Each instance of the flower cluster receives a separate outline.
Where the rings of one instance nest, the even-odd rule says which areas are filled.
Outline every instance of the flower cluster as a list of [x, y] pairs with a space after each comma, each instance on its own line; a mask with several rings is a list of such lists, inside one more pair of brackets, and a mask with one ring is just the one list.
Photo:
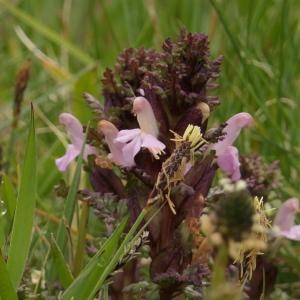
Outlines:
[[[231, 256], [241, 268], [246, 266], [245, 278], [249, 279], [255, 268], [256, 257], [265, 249], [270, 225], [261, 199], [253, 196], [262, 196], [256, 191], [262, 191], [265, 186], [269, 187], [273, 172], [272, 168], [261, 169], [259, 180], [255, 177], [257, 167], [253, 169], [250, 160], [240, 159], [239, 150], [233, 145], [243, 129], [253, 124], [253, 118], [249, 113], [241, 112], [230, 117], [216, 128], [209, 128], [210, 117], [219, 102], [219, 98], [207, 92], [215, 89], [222, 57], [210, 61], [210, 56], [207, 36], [199, 33], [193, 34], [182, 30], [177, 40], [166, 39], [160, 51], [142, 49], [125, 49], [119, 56], [114, 69], [106, 69], [102, 78], [104, 105], [97, 103], [91, 95], [86, 95], [87, 101], [95, 113], [97, 123], [95, 131], [100, 145], [86, 132], [87, 140], [82, 126], [74, 116], [64, 113], [59, 116], [60, 123], [66, 127], [71, 141], [64, 156], [55, 161], [60, 171], [65, 171], [69, 163], [83, 151], [83, 158], [87, 163], [91, 183], [97, 195], [110, 195], [109, 199], [116, 202], [121, 201], [125, 203], [132, 223], [143, 208], [160, 203], [160, 211], [148, 226], [151, 262], [150, 271], [152, 280], [160, 286], [161, 297], [169, 296], [193, 282], [196, 275], [188, 270], [208, 270], [207, 256], [214, 254], [208, 241], [212, 241], [212, 245], [227, 243]], [[275, 220], [277, 227], [276, 236], [282, 236], [299, 240], [299, 227], [294, 225], [294, 216], [300, 204], [294, 199], [284, 204]], [[219, 168], [226, 179], [221, 191], [214, 190], [211, 185]], [[267, 169], [269, 175], [264, 177]], [[85, 139], [88, 143], [83, 147]], [[203, 285], [198, 282], [198, 288]]]

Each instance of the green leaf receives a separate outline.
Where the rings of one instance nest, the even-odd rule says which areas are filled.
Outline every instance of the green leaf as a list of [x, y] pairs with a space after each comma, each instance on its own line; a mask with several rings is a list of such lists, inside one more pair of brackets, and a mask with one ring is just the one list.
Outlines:
[[109, 298], [108, 285], [105, 285], [102, 290], [102, 292], [101, 297], [102, 295], [101, 299], [104, 300], [109, 300]]
[[86, 237], [88, 221], [89, 213], [89, 207], [87, 203], [83, 203], [81, 206], [81, 213], [79, 222], [78, 229], [77, 243], [73, 262], [73, 270], [75, 277], [79, 274], [81, 270], [84, 265], [85, 252], [86, 244]]
[[6, 174], [5, 176], [4, 174], [1, 188], [1, 192], [2, 198], [8, 211], [9, 216], [12, 221], [14, 214], [16, 206], [16, 197], [13, 185], [10, 179]]
[[97, 284], [98, 280], [106, 266], [108, 265], [110, 261], [117, 249], [119, 242], [120, 237], [127, 223], [128, 218], [125, 218], [119, 225], [110, 237], [98, 251], [85, 267], [77, 278], [73, 282], [70, 286], [64, 293], [61, 298], [61, 300], [74, 299], [87, 299]]
[[18, 299], [17, 295], [11, 281], [10, 277], [6, 264], [4, 260], [1, 251], [0, 254], [0, 295], [3, 300], [13, 300]]
[[60, 281], [65, 289], [67, 289], [69, 285], [73, 282], [74, 279], [70, 269], [68, 265], [65, 260], [63, 255], [53, 236], [51, 236], [51, 253], [53, 258], [53, 262], [58, 274], [59, 278]]
[[26, 148], [24, 161], [21, 174], [20, 188], [19, 189], [16, 208], [12, 230], [10, 246], [8, 254], [8, 268], [14, 288], [17, 288], [21, 280], [23, 273], [30, 246], [33, 223], [36, 198], [36, 151], [35, 132], [33, 108], [32, 108], [29, 134]]
[[6, 237], [6, 233], [7, 221], [5, 217], [6, 216], [0, 215], [0, 249], [5, 245]]

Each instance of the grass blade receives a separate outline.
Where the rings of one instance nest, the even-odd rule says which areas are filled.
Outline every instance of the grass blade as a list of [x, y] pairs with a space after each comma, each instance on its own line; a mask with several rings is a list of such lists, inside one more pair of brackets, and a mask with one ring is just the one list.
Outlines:
[[227, 20], [215, 0], [209, 0], [218, 15], [221, 22], [224, 28], [224, 30], [228, 37], [232, 45], [234, 51], [239, 59], [244, 71], [248, 83], [247, 85], [249, 92], [253, 97], [253, 99], [256, 103], [258, 107], [260, 107], [268, 118], [269, 122], [271, 123], [274, 130], [276, 130], [277, 134], [283, 138], [284, 138], [284, 134], [274, 119], [270, 115], [269, 109], [266, 107], [265, 102], [261, 102], [261, 97], [260, 91], [257, 86], [254, 78], [248, 67], [246, 59], [242, 54], [242, 46], [238, 40], [234, 35], [230, 29], [228, 25], [229, 24]]
[[58, 274], [60, 282], [61, 282], [65, 290], [66, 289], [67, 289], [70, 284], [72, 283], [74, 279], [70, 269], [66, 262], [62, 253], [53, 236], [51, 238], [51, 253], [53, 258], [53, 262]]
[[28, 50], [32, 52], [35, 57], [40, 61], [44, 68], [54, 80], [59, 81], [57, 82], [68, 80], [70, 76], [69, 72], [62, 66], [61, 66], [53, 59], [48, 56], [40, 50], [26, 34], [22, 29], [20, 26], [16, 26], [15, 31], [20, 40], [25, 46]]
[[16, 206], [16, 197], [13, 185], [10, 179], [7, 175], [5, 175], [2, 177], [2, 181], [1, 192], [2, 198], [8, 211], [9, 216], [12, 221], [14, 214]]
[[86, 244], [86, 239], [89, 211], [89, 207], [87, 203], [83, 203], [81, 207], [81, 213], [78, 228], [78, 235], [76, 248], [75, 255], [73, 263], [73, 270], [75, 277], [79, 274], [81, 270], [84, 265], [85, 252]]
[[15, 213], [8, 256], [8, 268], [14, 288], [17, 288], [21, 280], [25, 266], [26, 261], [29, 251], [34, 215], [34, 211], [36, 200], [36, 149], [35, 132], [33, 106], [31, 112], [31, 119], [28, 140], [26, 148], [24, 161], [21, 175], [21, 179]]
[[14, 288], [10, 279], [10, 277], [6, 264], [4, 260], [1, 251], [0, 254], [0, 295], [3, 300], [17, 300], [18, 298]]
[[76, 299], [88, 299], [88, 297], [97, 284], [98, 280], [106, 266], [108, 265], [110, 261], [117, 249], [119, 240], [122, 233], [127, 223], [128, 218], [125, 218], [116, 229], [110, 237], [89, 262], [79, 275], [73, 282], [69, 288], [65, 291], [60, 300], [68, 300], [76, 297]]
[[83, 63], [88, 64], [93, 64], [94, 60], [88, 55], [84, 52], [75, 46], [70, 42], [45, 25], [23, 11], [16, 6], [9, 3], [9, 1], [4, 0], [0, 0], [0, 4], [1, 4], [14, 16], [24, 23], [32, 28], [36, 31], [40, 33], [48, 39], [53, 42], [57, 45], [63, 47], [68, 50], [70, 54], [71, 54]]
[[107, 262], [107, 264], [101, 273], [101, 276], [96, 278], [97, 280], [96, 284], [92, 287], [90, 288], [88, 296], [85, 299], [93, 300], [96, 293], [102, 286], [109, 275], [114, 269], [119, 261], [123, 258], [125, 247], [129, 244], [131, 240], [134, 236], [138, 227], [141, 223], [146, 215], [149, 211], [147, 209], [143, 209], [142, 211], [129, 231], [126, 235], [120, 246], [116, 252], [115, 252]]

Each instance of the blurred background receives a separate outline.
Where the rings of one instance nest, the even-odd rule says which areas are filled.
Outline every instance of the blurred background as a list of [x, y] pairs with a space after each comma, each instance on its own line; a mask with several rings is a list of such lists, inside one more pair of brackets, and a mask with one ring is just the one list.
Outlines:
[[[34, 103], [38, 141], [38, 165], [39, 179], [38, 192], [40, 199], [51, 198], [54, 186], [62, 175], [57, 170], [54, 164], [54, 159], [63, 153], [66, 141], [58, 126], [58, 115], [65, 111], [74, 113], [83, 123], [87, 122], [92, 116], [82, 96], [83, 92], [89, 92], [102, 101], [100, 76], [106, 67], [113, 67], [118, 54], [125, 47], [150, 47], [159, 49], [164, 39], [168, 37], [174, 38], [179, 32], [180, 28], [186, 28], [193, 32], [203, 32], [209, 36], [212, 57], [225, 55], [219, 82], [221, 87], [213, 92], [221, 98], [221, 104], [213, 114], [213, 120], [216, 124], [224, 121], [236, 112], [247, 111], [255, 117], [255, 126], [243, 133], [238, 143], [242, 154], [253, 152], [262, 155], [266, 162], [280, 160], [284, 185], [283, 192], [286, 196], [300, 196], [299, 182], [300, 168], [300, 109], [299, 105], [300, 87], [300, 1], [294, 0], [228, 0], [224, 1], [216, 0], [63, 0], [40, 1], [32, 0], [14, 1], [0, 0], [0, 59], [1, 63], [0, 84], [0, 129], [2, 156], [11, 160], [12, 172], [16, 172], [23, 153], [30, 115], [30, 102]], [[21, 67], [29, 58], [31, 62], [31, 72], [18, 126], [14, 131], [14, 138], [12, 142], [12, 109], [17, 75]], [[43, 201], [39, 201], [39, 206], [48, 205]]]

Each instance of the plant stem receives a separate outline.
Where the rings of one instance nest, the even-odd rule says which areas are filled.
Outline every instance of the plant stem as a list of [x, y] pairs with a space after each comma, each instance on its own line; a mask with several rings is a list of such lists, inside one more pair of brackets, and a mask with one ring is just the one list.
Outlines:
[[73, 272], [76, 277], [80, 272], [83, 266], [85, 249], [86, 242], [86, 238], [88, 219], [89, 207], [87, 203], [83, 202], [81, 208], [81, 213], [79, 222], [78, 233], [77, 245], [76, 247], [75, 256], [73, 264]]
[[215, 289], [219, 287], [226, 282], [225, 277], [225, 272], [228, 260], [228, 250], [225, 245], [221, 245], [219, 249], [215, 260], [214, 267], [212, 275], [211, 286], [212, 289]]

